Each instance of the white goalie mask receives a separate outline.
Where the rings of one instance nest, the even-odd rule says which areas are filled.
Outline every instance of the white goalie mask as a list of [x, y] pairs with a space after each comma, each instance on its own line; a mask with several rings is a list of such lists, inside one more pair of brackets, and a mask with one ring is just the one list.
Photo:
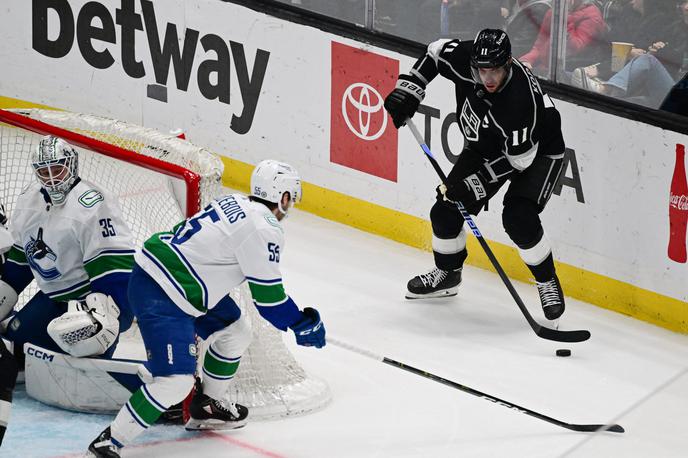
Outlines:
[[74, 148], [62, 139], [50, 135], [42, 138], [32, 155], [32, 164], [38, 181], [48, 194], [54, 205], [60, 205], [65, 202], [67, 194], [78, 177], [78, 154]]
[[251, 190], [251, 195], [260, 199], [277, 204], [280, 212], [286, 214], [288, 210], [283, 208], [281, 202], [281, 198], [285, 192], [289, 192], [292, 204], [298, 203], [302, 196], [301, 181], [297, 171], [293, 167], [288, 164], [274, 160], [264, 160], [257, 165], [252, 173], [250, 182]]

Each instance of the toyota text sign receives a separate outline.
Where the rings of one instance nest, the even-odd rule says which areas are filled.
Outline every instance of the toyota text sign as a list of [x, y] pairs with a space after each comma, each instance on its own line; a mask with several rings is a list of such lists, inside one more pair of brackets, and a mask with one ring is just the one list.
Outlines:
[[331, 126], [330, 149], [330, 161], [335, 163], [392, 181], [397, 182], [397, 131], [383, 107], [384, 97], [394, 89], [399, 69], [399, 61], [370, 52], [338, 43], [332, 42]]

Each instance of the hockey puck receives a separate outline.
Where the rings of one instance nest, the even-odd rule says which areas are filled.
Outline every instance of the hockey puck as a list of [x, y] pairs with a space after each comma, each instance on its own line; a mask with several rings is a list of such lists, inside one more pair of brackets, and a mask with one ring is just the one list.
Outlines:
[[569, 349], [557, 349], [556, 352], [556, 356], [563, 357], [567, 357], [571, 355], [571, 350]]

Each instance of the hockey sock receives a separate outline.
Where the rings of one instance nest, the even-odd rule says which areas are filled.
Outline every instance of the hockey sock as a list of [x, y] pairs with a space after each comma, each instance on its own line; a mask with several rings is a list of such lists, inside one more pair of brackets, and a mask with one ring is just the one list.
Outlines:
[[210, 336], [211, 343], [205, 354], [203, 366], [203, 393], [214, 399], [221, 399], [225, 394], [231, 380], [238, 369], [241, 356], [251, 343], [252, 333], [250, 323], [243, 314], [239, 319], [223, 329]]
[[203, 393], [208, 396], [214, 399], [221, 399], [226, 392], [230, 381], [234, 376], [238, 368], [241, 356], [234, 357], [221, 355], [214, 347], [216, 343], [213, 343], [206, 352], [203, 365]]
[[435, 265], [442, 270], [455, 270], [461, 268], [467, 256], [466, 241], [466, 232], [462, 226], [458, 236], [449, 238], [442, 238], [433, 232], [432, 237], [432, 243], [433, 253], [435, 261]]
[[545, 282], [550, 280], [554, 277], [555, 273], [555, 268], [552, 254], [550, 253], [542, 262], [537, 265], [527, 265], [534, 277], [536, 281], [541, 282]]
[[191, 390], [195, 381], [191, 374], [184, 374], [159, 377], [155, 377], [152, 383], [146, 384], [133, 393], [128, 402], [122, 407], [111, 425], [111, 437], [115, 443], [122, 446], [128, 444], [152, 424], [171, 406], [183, 400]]
[[551, 280], [554, 276], [555, 270], [551, 247], [549, 241], [543, 231], [541, 231], [535, 242], [527, 244], [518, 244], [518, 249], [520, 256], [538, 282], [545, 282]]

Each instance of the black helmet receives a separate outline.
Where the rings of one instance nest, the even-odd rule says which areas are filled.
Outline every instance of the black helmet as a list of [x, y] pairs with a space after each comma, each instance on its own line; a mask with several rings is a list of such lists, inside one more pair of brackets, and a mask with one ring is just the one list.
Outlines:
[[507, 34], [503, 30], [495, 29], [484, 29], [478, 33], [475, 39], [471, 50], [470, 61], [470, 65], [475, 68], [487, 68], [500, 67], [506, 65], [511, 57], [511, 45]]
[[505, 67], [508, 73], [511, 63], [511, 45], [508, 35], [503, 30], [495, 29], [484, 29], [477, 34], [471, 49], [470, 64], [473, 78], [476, 83], [481, 84], [481, 80], [479, 74], [478, 68], [490, 68]]

